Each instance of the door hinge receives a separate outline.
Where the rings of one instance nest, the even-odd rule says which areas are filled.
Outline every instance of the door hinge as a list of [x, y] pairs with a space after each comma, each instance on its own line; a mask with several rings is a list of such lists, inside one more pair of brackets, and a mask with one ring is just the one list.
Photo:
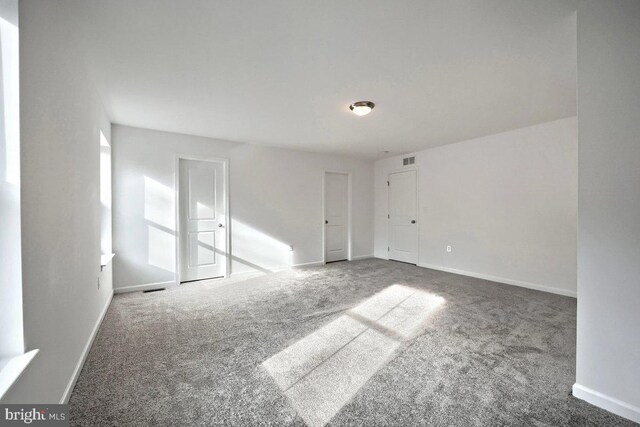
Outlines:
[[390, 251], [390, 247], [388, 247], [388, 251]]
[[388, 214], [388, 219], [390, 219], [390, 214]]
[[387, 185], [390, 186], [390, 181], [387, 181]]

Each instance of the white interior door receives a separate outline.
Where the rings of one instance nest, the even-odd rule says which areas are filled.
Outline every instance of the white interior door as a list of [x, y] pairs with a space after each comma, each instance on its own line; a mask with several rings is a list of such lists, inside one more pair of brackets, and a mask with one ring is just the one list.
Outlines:
[[205, 279], [224, 276], [226, 272], [227, 259], [226, 208], [226, 201], [225, 164], [221, 162], [179, 159], [179, 232], [180, 240], [179, 244], [180, 266], [181, 273], [180, 278], [181, 282]]
[[418, 257], [417, 209], [417, 174], [415, 170], [402, 171], [404, 172], [393, 173], [389, 175], [388, 197], [389, 209], [388, 221], [389, 227], [389, 259], [401, 261], [417, 265]]
[[325, 172], [325, 262], [332, 262], [348, 259], [348, 182], [348, 175], [343, 173], [339, 173]]

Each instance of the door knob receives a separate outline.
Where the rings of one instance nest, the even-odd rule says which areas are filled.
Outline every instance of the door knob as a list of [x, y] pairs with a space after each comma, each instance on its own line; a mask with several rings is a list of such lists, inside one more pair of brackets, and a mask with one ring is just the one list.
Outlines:
[[325, 220], [325, 224], [328, 224], [328, 220]]
[[223, 228], [225, 226], [223, 224], [219, 223], [218, 226], [219, 228]]
[[415, 224], [416, 222], [416, 220], [411, 220], [411, 224]]

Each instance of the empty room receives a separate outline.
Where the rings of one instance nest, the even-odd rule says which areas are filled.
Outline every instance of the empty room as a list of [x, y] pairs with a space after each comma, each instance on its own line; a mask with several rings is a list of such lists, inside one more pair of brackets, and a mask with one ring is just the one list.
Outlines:
[[640, 419], [640, 0], [273, 0], [0, 0], [0, 426], [472, 426], [632, 426]]

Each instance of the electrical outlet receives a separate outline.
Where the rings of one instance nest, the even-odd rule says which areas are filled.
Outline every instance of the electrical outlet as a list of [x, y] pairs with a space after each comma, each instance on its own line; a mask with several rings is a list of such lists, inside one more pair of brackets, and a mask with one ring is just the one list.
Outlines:
[[452, 247], [448, 245], [446, 246], [446, 250], [448, 253], [452, 252]]

